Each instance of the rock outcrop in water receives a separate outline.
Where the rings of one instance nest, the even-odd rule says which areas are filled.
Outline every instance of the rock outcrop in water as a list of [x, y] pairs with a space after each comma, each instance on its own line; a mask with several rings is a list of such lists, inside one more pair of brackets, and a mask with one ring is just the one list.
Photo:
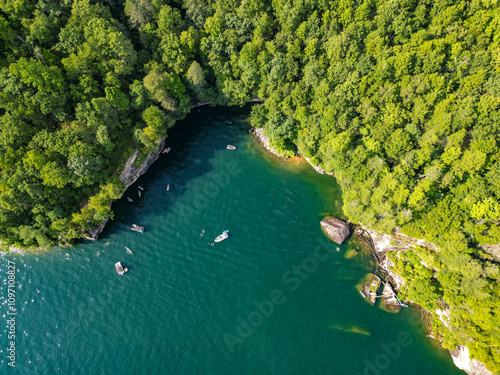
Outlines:
[[360, 291], [363, 297], [365, 298], [373, 305], [376, 303], [377, 293], [380, 287], [382, 281], [381, 280], [377, 275], [372, 274], [368, 274], [369, 279], [367, 279], [365, 283], [360, 285]]
[[326, 218], [321, 221], [321, 226], [325, 231], [330, 238], [335, 242], [341, 245], [347, 237], [348, 237], [350, 233], [349, 224], [339, 219], [331, 217], [332, 218]]
[[[399, 291], [404, 283], [404, 278], [392, 272], [394, 265], [385, 255], [386, 252], [393, 251], [411, 251], [417, 246], [425, 247], [437, 251], [436, 246], [421, 239], [412, 238], [401, 233], [399, 227], [395, 227], [392, 234], [385, 234], [361, 227], [358, 231], [362, 237], [368, 235], [372, 242], [374, 253], [379, 261], [380, 268], [385, 271], [389, 277], [393, 286]], [[466, 346], [457, 346], [455, 350], [449, 350], [455, 364], [459, 368], [463, 370], [470, 375], [494, 375], [488, 370], [485, 365], [478, 360], [470, 357], [469, 350]], [[444, 325], [449, 328], [450, 310], [437, 310], [435, 311]], [[390, 292], [384, 288], [384, 295], [389, 296]], [[395, 301], [391, 302], [395, 307]]]

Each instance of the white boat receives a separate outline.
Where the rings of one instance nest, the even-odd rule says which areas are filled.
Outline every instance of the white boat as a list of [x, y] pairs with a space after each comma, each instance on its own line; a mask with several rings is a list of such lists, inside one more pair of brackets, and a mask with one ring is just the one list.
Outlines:
[[128, 254], [133, 254], [132, 250], [127, 247], [125, 247], [127, 251]]
[[121, 262], [117, 262], [115, 265], [116, 270], [119, 275], [123, 275], [124, 273], [128, 271], [128, 269], [123, 267], [122, 263]]
[[223, 233], [216, 237], [217, 238], [213, 241], [216, 242], [220, 242], [228, 238], [229, 236], [228, 234], [229, 230], [224, 231]]
[[235, 146], [231, 145], [228, 144], [226, 147], [226, 149], [230, 150], [234, 150], [237, 148]]
[[145, 228], [141, 226], [134, 224], [132, 224], [131, 230], [138, 232], [143, 233]]

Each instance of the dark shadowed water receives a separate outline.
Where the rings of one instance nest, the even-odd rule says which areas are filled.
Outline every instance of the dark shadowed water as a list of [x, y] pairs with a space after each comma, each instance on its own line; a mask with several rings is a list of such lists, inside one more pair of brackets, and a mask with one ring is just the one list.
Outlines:
[[[1, 333], [0, 373], [37, 374], [409, 374], [462, 374], [453, 364], [448, 354], [426, 337], [416, 310], [406, 309], [399, 314], [392, 314], [367, 304], [354, 287], [370, 267], [365, 257], [344, 258], [350, 242], [338, 246], [323, 235], [319, 223], [324, 214], [341, 215], [341, 194], [334, 178], [318, 174], [304, 162], [277, 160], [264, 152], [248, 133], [248, 109], [202, 109], [175, 126], [166, 142], [173, 150], [164, 155], [125, 193], [135, 201], [129, 204], [124, 198], [113, 205], [115, 216], [97, 242], [79, 244], [70, 249], [56, 249], [48, 253], [19, 256], [7, 255], [0, 259], [2, 319], [7, 326], [7, 282], [8, 260], [17, 266], [15, 369], [9, 367], [7, 327]], [[120, 260], [130, 270], [123, 277], [116, 274], [114, 263]], [[228, 240], [212, 245], [214, 238], [227, 228], [231, 231]], [[132, 223], [146, 226], [143, 235], [129, 230]], [[139, 199], [137, 184], [144, 187], [143, 197]], [[225, 150], [228, 143], [238, 147], [235, 151]], [[127, 254], [125, 247], [129, 247], [134, 254]]]

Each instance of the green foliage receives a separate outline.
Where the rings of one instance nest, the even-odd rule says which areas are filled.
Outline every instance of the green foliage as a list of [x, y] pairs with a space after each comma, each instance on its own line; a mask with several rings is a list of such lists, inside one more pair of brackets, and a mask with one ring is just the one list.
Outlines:
[[186, 74], [186, 77], [190, 88], [193, 92], [196, 98], [201, 101], [207, 99], [207, 93], [208, 87], [207, 83], [205, 79], [205, 74], [199, 63], [197, 61], [193, 61], [190, 66]]
[[136, 131], [136, 135], [143, 144], [148, 148], [153, 149], [156, 142], [161, 138], [165, 137], [166, 128], [165, 123], [166, 119], [165, 116], [159, 108], [155, 106], [151, 106], [144, 111], [142, 115], [143, 120], [146, 122], [146, 128]]
[[452, 307], [452, 326], [446, 334], [445, 345], [466, 344], [473, 355], [494, 371], [500, 371], [500, 331], [495, 307], [500, 304], [499, 269], [492, 256], [476, 245], [500, 243], [500, 147], [500, 8], [496, 1], [455, 2], [393, 1], [323, 1], [293, 2], [288, 0], [231, 2], [219, 0], [203, 1], [128, 0], [111, 10], [102, 1], [74, 0], [56, 2], [0, 1], [0, 240], [21, 246], [45, 246], [56, 242], [65, 243], [82, 237], [111, 213], [109, 202], [121, 195], [123, 187], [113, 174], [122, 163], [124, 150], [141, 149], [143, 158], [165, 134], [174, 121], [183, 118], [195, 102], [207, 100], [213, 104], [242, 105], [259, 96], [265, 104], [253, 106], [251, 125], [264, 128], [274, 148], [288, 156], [298, 151], [337, 176], [343, 190], [344, 212], [352, 220], [386, 232], [399, 225], [405, 234], [434, 243], [439, 249], [438, 253], [419, 248], [393, 260], [408, 283], [407, 296], [430, 310], [443, 303]]

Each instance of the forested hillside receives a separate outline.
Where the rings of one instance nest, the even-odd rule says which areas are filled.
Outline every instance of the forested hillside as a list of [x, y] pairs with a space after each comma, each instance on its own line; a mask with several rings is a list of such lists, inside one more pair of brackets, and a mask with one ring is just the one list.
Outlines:
[[273, 0], [224, 1], [220, 0], [103, 0], [0, 0], [0, 238], [6, 243], [22, 246], [44, 246], [57, 242], [70, 243], [110, 214], [109, 200], [121, 196], [124, 187], [114, 174], [136, 147], [146, 156], [177, 120], [185, 116], [195, 102], [209, 100], [212, 104], [241, 105], [258, 95], [266, 104], [252, 107], [252, 123], [263, 127], [276, 148], [285, 154], [301, 153], [335, 174], [343, 189], [344, 212], [353, 221], [386, 232], [399, 225], [404, 233], [436, 244], [438, 252], [421, 249], [392, 258], [409, 285], [403, 294], [430, 310], [451, 307], [450, 333], [436, 320], [436, 329], [446, 333], [443, 345], [467, 344], [473, 356], [500, 372], [500, 249], [492, 245], [500, 243], [500, 9], [497, 0], [450, 1], [372, 0]]

